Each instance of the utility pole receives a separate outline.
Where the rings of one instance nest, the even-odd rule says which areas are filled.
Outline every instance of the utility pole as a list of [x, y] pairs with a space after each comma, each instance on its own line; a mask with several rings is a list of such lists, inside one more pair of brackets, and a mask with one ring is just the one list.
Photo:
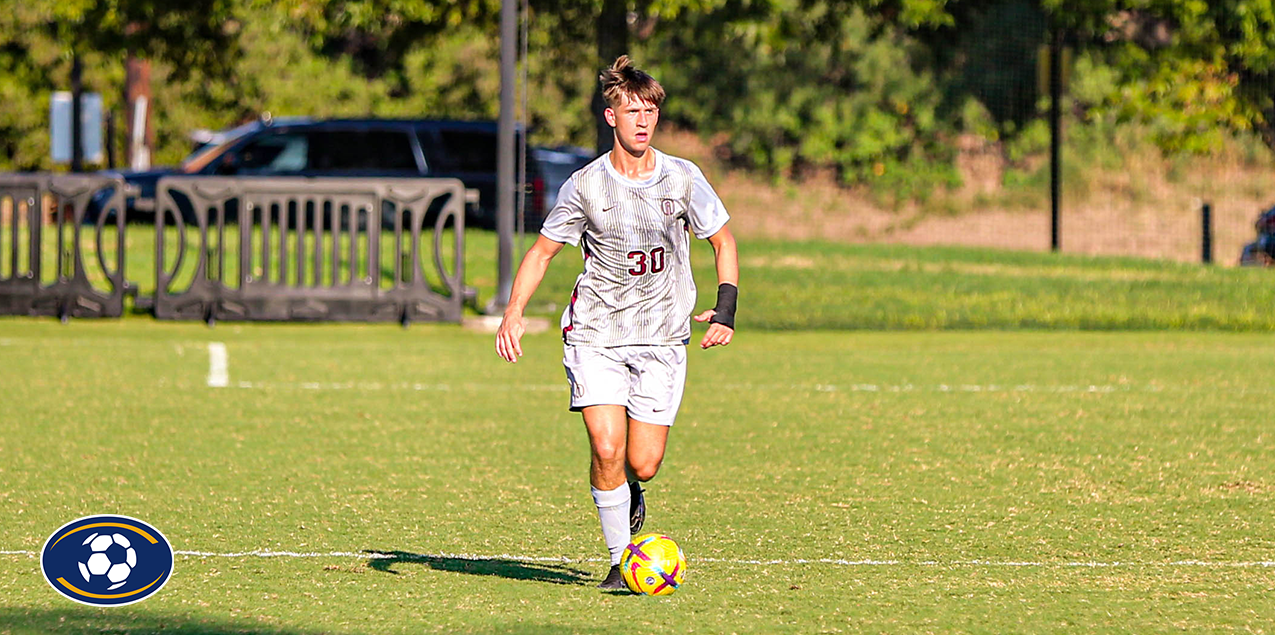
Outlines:
[[518, 0], [502, 0], [500, 26], [500, 76], [501, 80], [500, 97], [500, 112], [498, 124], [497, 204], [498, 260], [498, 281], [496, 293], [486, 308], [488, 315], [502, 314], [510, 299], [513, 278], [515, 195], [515, 81]]
[[78, 53], [73, 53], [70, 79], [72, 96], [71, 117], [71, 139], [72, 145], [70, 170], [75, 173], [83, 172], [83, 131], [82, 95], [83, 91], [81, 62]]

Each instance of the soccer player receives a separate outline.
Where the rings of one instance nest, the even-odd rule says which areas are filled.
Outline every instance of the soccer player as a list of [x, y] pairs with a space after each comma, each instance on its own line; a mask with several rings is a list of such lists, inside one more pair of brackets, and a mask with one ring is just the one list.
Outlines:
[[568, 243], [581, 246], [585, 263], [561, 320], [564, 343], [564, 365], [571, 390], [570, 409], [582, 413], [591, 448], [590, 483], [612, 565], [599, 589], [625, 589], [619, 565], [623, 550], [644, 523], [646, 508], [641, 483], [654, 478], [662, 463], [669, 433], [682, 399], [696, 290], [689, 261], [690, 234], [709, 241], [714, 250], [718, 282], [717, 305], [693, 318], [711, 324], [699, 344], [703, 350], [729, 344], [733, 336], [738, 280], [737, 252], [726, 209], [698, 167], [689, 161], [664, 154], [651, 146], [665, 92], [658, 82], [622, 56], [599, 75], [607, 105], [603, 115], [614, 131], [614, 149], [574, 173], [561, 189], [537, 239], [521, 262], [495, 343], [499, 356], [512, 363], [522, 355], [523, 311], [556, 254]]

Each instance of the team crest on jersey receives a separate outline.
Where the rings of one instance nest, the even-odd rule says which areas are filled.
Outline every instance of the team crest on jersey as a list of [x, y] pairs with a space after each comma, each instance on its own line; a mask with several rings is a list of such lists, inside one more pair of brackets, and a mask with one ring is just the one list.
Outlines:
[[675, 204], [674, 200], [670, 199], [663, 199], [661, 202], [661, 207], [664, 215], [668, 216], [672, 216], [676, 213]]

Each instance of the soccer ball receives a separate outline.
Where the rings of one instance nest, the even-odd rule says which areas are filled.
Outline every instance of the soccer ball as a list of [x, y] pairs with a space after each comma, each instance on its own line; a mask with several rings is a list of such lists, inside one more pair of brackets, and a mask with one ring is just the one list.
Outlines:
[[667, 595], [676, 591], [683, 582], [687, 565], [683, 552], [673, 539], [661, 534], [649, 533], [636, 538], [626, 547], [621, 559], [621, 569], [623, 578], [627, 585], [633, 592], [646, 595]]
[[136, 553], [127, 538], [118, 533], [112, 535], [93, 533], [82, 543], [89, 546], [92, 553], [86, 562], [77, 563], [85, 582], [91, 582], [95, 576], [105, 576], [112, 584], [107, 590], [112, 590], [124, 585], [128, 576], [137, 563]]

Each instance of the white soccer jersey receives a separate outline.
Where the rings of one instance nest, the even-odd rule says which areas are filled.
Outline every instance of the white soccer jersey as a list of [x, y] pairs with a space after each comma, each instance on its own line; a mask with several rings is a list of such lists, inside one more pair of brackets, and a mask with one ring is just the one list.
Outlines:
[[577, 346], [612, 347], [635, 345], [681, 345], [690, 338], [690, 316], [696, 301], [696, 290], [690, 267], [688, 227], [697, 238], [707, 238], [720, 231], [729, 218], [724, 206], [697, 166], [690, 162], [651, 149], [655, 154], [654, 175], [643, 181], [634, 181], [619, 174], [606, 154], [576, 172], [561, 188], [556, 204], [542, 225], [541, 234], [554, 241], [582, 246], [584, 265], [562, 319], [564, 342]]

